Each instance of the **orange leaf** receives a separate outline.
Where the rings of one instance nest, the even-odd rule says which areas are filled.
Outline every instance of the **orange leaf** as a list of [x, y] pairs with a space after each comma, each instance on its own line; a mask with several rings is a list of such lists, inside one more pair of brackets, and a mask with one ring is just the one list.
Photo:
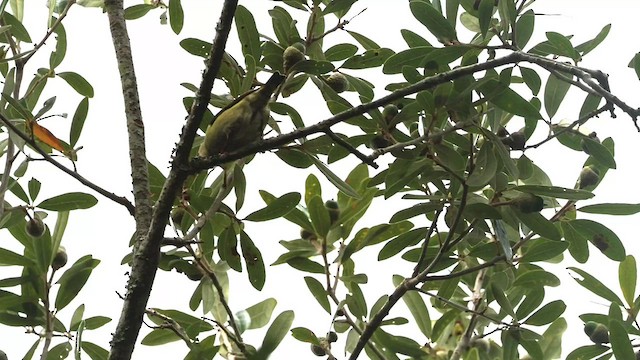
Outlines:
[[66, 149], [60, 140], [56, 137], [47, 129], [41, 126], [35, 122], [31, 122], [30, 127], [31, 125], [32, 132], [35, 138], [51, 147], [52, 148], [57, 150], [61, 152], [61, 153], [65, 153]]

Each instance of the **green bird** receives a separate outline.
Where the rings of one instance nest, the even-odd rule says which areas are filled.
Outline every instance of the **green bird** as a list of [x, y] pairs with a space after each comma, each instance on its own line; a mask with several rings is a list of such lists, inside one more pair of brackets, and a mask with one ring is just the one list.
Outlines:
[[232, 152], [246, 145], [261, 139], [270, 113], [268, 105], [272, 94], [286, 77], [276, 72], [269, 79], [266, 83], [259, 88], [246, 93], [220, 112], [206, 130], [205, 138], [198, 151], [198, 155], [203, 158], [220, 154]]

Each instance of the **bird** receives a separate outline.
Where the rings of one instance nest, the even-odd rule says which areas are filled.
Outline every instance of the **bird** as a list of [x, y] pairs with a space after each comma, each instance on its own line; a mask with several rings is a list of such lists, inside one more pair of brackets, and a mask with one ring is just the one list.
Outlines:
[[271, 96], [286, 77], [276, 71], [264, 85], [241, 96], [219, 113], [208, 127], [206, 131], [204, 140], [200, 146], [198, 152], [199, 157], [204, 158], [235, 151], [253, 142], [260, 140], [269, 117], [269, 103]]

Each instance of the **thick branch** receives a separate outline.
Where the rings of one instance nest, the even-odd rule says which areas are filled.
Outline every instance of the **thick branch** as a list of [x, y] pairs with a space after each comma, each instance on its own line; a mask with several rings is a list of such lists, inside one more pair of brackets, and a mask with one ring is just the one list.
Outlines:
[[[123, 0], [106, 0], [105, 5], [109, 20], [111, 33], [120, 75], [129, 143], [129, 152], [135, 209], [136, 231], [135, 236], [137, 241], [134, 247], [134, 254], [132, 262], [134, 268], [130, 277], [120, 319], [112, 339], [109, 359], [130, 359], [137, 339], [143, 318], [148, 297], [154, 278], [156, 265], [158, 260], [158, 252], [145, 251], [146, 237], [152, 215], [146, 154], [144, 128], [140, 106], [137, 83], [131, 51], [131, 46], [124, 16]], [[141, 262], [154, 268], [149, 274], [140, 274], [138, 269]]]
[[[131, 265], [132, 266], [127, 295], [125, 299], [120, 321], [114, 335], [109, 360], [129, 360], [142, 323], [145, 310], [155, 276], [165, 227], [173, 201], [180, 190], [188, 174], [185, 170], [196, 131], [208, 104], [215, 77], [219, 70], [238, 0], [226, 0], [223, 5], [220, 20], [216, 27], [216, 34], [200, 87], [177, 146], [171, 169], [152, 214], [149, 215], [150, 220], [138, 225], [141, 230], [141, 225], [145, 225], [144, 232], [139, 233], [147, 236], [140, 236]], [[113, 27], [115, 21], [124, 27], [124, 21], [122, 9], [122, 0], [110, 0], [106, 4]], [[145, 159], [144, 168], [146, 172], [146, 160]], [[152, 208], [147, 203], [148, 210]]]

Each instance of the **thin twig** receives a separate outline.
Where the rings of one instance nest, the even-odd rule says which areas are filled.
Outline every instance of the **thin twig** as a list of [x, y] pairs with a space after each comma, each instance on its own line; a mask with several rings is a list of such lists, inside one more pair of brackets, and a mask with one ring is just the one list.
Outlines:
[[[11, 131], [17, 135], [28, 144], [41, 156], [48, 162], [89, 188], [111, 200], [125, 207], [132, 216], [135, 210], [134, 206], [124, 197], [118, 196], [108, 191], [85, 178], [76, 172], [68, 168], [60, 163], [38, 146], [38, 144], [29, 136], [20, 130], [8, 119], [4, 115], [0, 114], [0, 121], [6, 125]], [[5, 174], [9, 173], [7, 170]]]

